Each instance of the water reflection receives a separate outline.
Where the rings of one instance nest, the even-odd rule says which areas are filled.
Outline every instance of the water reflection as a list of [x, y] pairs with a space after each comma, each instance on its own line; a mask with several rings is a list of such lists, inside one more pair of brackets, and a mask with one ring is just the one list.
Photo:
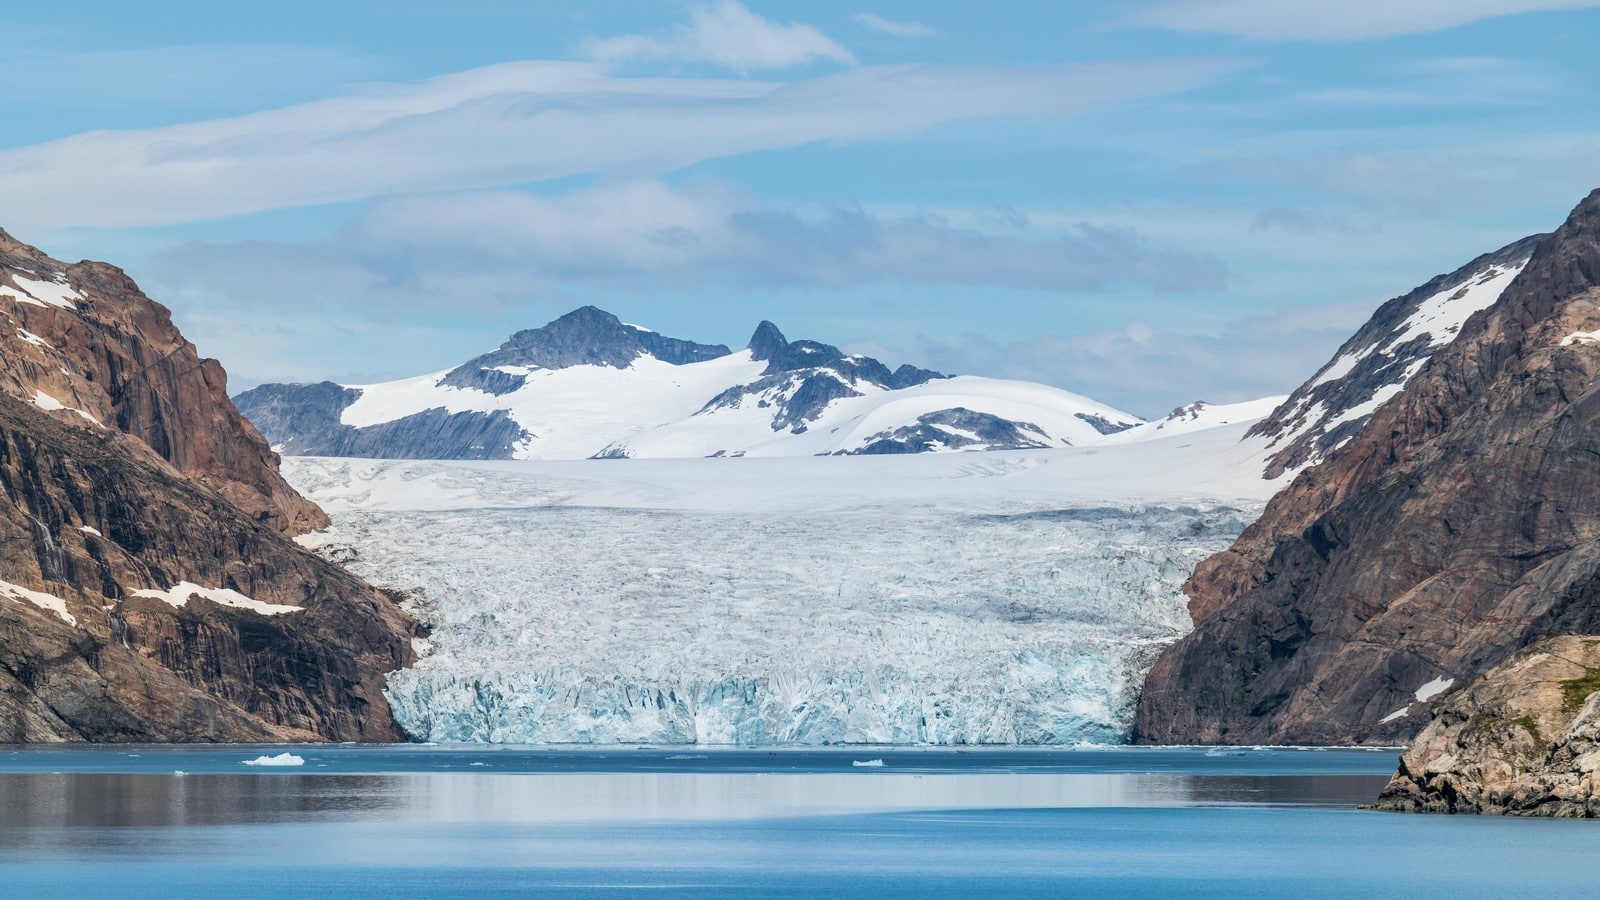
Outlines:
[[1310, 805], [1350, 807], [1373, 798], [1385, 781], [1381, 775], [1258, 776], [1161, 774], [710, 774], [613, 772], [533, 775], [455, 774], [263, 776], [255, 775], [27, 774], [0, 776], [0, 843], [13, 846], [39, 830], [71, 828], [158, 828], [315, 822], [514, 823], [698, 821], [790, 818], [825, 815], [922, 810], [1035, 809], [1223, 805]]

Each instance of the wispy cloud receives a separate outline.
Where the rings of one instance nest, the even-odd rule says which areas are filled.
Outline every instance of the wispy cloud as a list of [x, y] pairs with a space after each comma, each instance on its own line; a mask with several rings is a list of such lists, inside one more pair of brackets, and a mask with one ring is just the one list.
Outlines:
[[820, 60], [854, 65], [855, 55], [813, 26], [801, 23], [780, 24], [761, 17], [734, 0], [719, 0], [691, 8], [689, 22], [657, 35], [632, 35], [589, 39], [580, 44], [580, 52], [586, 57], [611, 65], [634, 62], [676, 62], [713, 64], [741, 73], [780, 70]]
[[[1375, 309], [1377, 302], [1363, 301], [1306, 309], [1296, 309], [1226, 322], [1210, 333], [1180, 333], [1134, 319], [1118, 330], [1078, 335], [1041, 335], [1014, 342], [1001, 342], [975, 335], [959, 341], [926, 341], [904, 353], [919, 364], [946, 371], [979, 373], [1057, 384], [1146, 417], [1162, 416], [1178, 403], [1201, 399], [1213, 402], [1235, 402], [1289, 392], [1328, 358]], [[1186, 394], [1174, 394], [1178, 384]]]
[[964, 285], [1083, 292], [1126, 283], [1160, 291], [1216, 290], [1226, 285], [1223, 266], [1213, 258], [1153, 244], [1132, 230], [1081, 223], [1044, 233], [1023, 229], [981, 231], [954, 225], [936, 215], [914, 213], [890, 218], [850, 205], [777, 206], [760, 201], [734, 185], [710, 181], [679, 188], [651, 178], [578, 189], [552, 198], [512, 191], [404, 197], [378, 202], [341, 235], [312, 242], [192, 243], [157, 257], [156, 272], [165, 283], [191, 285], [204, 278], [206, 290], [255, 302], [248, 291], [265, 290], [268, 296], [305, 296], [319, 303], [328, 291], [388, 308], [402, 302], [466, 309], [501, 297], [560, 296], [578, 290], [638, 291], [726, 286], [769, 289], [854, 286], [881, 282], [928, 285]]
[[907, 38], [930, 37], [936, 33], [932, 27], [917, 21], [901, 21], [891, 20], [869, 12], [863, 12], [855, 16], [856, 21], [872, 31], [897, 37]]
[[1459, 160], [1428, 154], [1347, 151], [1299, 156], [1264, 155], [1233, 158], [1198, 168], [1197, 172], [1204, 177], [1272, 183], [1299, 189], [1310, 189], [1324, 196], [1357, 203], [1366, 208], [1430, 215], [1480, 209], [1497, 199], [1493, 183], [1485, 172], [1467, 170]]
[[374, 86], [340, 97], [248, 115], [153, 129], [96, 132], [0, 152], [0, 190], [8, 226], [17, 228], [108, 227], [177, 223], [416, 191], [486, 188], [585, 174], [617, 175], [667, 172], [709, 159], [818, 142], [856, 142], [906, 136], [951, 123], [1023, 116], [1066, 117], [1133, 98], [1183, 91], [1241, 68], [1236, 60], [1180, 59], [1159, 61], [1022, 67], [870, 66], [789, 83], [729, 79], [617, 77], [590, 63], [529, 61], [481, 68], [412, 84]]
[[1171, 0], [1136, 11], [1130, 22], [1170, 29], [1224, 34], [1267, 40], [1348, 41], [1437, 32], [1489, 18], [1533, 12], [1569, 10], [1600, 6], [1600, 0], [1379, 0], [1339, 0], [1335, 2], [1287, 2], [1283, 0]]
[[1258, 212], [1252, 225], [1252, 231], [1262, 231], [1276, 229], [1307, 236], [1325, 233], [1355, 234], [1376, 229], [1374, 227], [1360, 228], [1347, 216], [1298, 207], [1274, 207]]

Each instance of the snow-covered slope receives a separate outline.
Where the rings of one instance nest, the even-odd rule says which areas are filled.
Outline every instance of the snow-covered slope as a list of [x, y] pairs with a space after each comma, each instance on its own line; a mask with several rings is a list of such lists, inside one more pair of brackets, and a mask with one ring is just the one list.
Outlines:
[[1270, 490], [1233, 427], [1119, 447], [886, 457], [581, 461], [387, 461], [305, 458], [286, 460], [285, 469], [335, 518], [334, 530], [307, 541], [381, 584], [417, 592], [416, 609], [433, 624], [434, 653], [390, 679], [389, 695], [397, 714], [419, 739], [515, 742], [906, 743], [1114, 742], [1125, 736], [1138, 682], [1158, 651], [1189, 628], [1181, 584], [1196, 561], [1230, 543]]
[[1272, 479], [1319, 463], [1329, 451], [1358, 434], [1376, 410], [1399, 393], [1438, 350], [1453, 342], [1468, 319], [1493, 305], [1526, 264], [1534, 249], [1549, 235], [1532, 235], [1474, 260], [1454, 272], [1437, 277], [1406, 295], [1388, 301], [1319, 371], [1249, 433], [1248, 440], [1261, 440], [1272, 452], [1264, 474]]
[[374, 385], [264, 385], [235, 397], [237, 405], [281, 451], [289, 454], [405, 458], [547, 459], [766, 455], [895, 454], [947, 450], [1027, 449], [1079, 445], [1140, 423], [1139, 418], [1071, 393], [1030, 383], [971, 377], [951, 377], [905, 365], [893, 371], [871, 358], [847, 355], [824, 343], [787, 340], [775, 326], [763, 321], [743, 351], [670, 339], [587, 306], [538, 329], [519, 333], [499, 349], [446, 372]]
[[1287, 399], [1286, 394], [1230, 404], [1214, 404], [1199, 400], [1177, 408], [1162, 419], [1147, 422], [1129, 429], [1105, 436], [1095, 443], [1102, 445], [1125, 444], [1195, 433], [1219, 427], [1243, 423], [1251, 425], [1269, 415]]

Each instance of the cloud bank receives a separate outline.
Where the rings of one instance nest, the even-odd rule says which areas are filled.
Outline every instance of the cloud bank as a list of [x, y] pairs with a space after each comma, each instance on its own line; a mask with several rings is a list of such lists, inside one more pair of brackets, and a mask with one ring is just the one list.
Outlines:
[[703, 78], [630, 78], [614, 76], [593, 63], [533, 61], [490, 66], [410, 84], [373, 86], [344, 96], [237, 117], [151, 129], [96, 132], [0, 152], [0, 192], [8, 225], [15, 228], [120, 227], [192, 222], [270, 210], [360, 200], [406, 192], [490, 188], [586, 174], [631, 175], [668, 172], [710, 159], [819, 142], [856, 142], [908, 136], [949, 124], [1028, 116], [1068, 116], [1135, 98], [1173, 93], [1205, 84], [1242, 67], [1235, 61], [1211, 58], [1017, 67], [918, 65], [868, 66], [792, 83]]
[[1170, 293], [1222, 288], [1227, 274], [1217, 259], [1154, 245], [1132, 230], [1081, 224], [1041, 235], [1024, 228], [996, 232], [959, 227], [931, 214], [884, 217], [855, 206], [818, 203], [792, 207], [764, 204], [737, 187], [715, 181], [679, 188], [655, 179], [636, 179], [547, 197], [509, 191], [403, 197], [380, 201], [335, 237], [307, 242], [190, 243], [156, 257], [159, 280], [246, 302], [310, 300], [336, 295], [357, 306], [463, 309], [597, 291], [638, 294], [712, 287], [775, 289], [841, 288], [868, 284], [959, 285], [1090, 293], [1123, 283]]

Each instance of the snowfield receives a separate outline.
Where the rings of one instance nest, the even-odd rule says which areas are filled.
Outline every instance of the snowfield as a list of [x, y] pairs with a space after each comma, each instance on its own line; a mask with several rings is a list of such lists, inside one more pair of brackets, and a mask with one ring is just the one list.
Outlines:
[[331, 531], [301, 538], [376, 583], [413, 592], [415, 611], [434, 626], [431, 655], [390, 678], [389, 697], [402, 724], [418, 739], [438, 741], [761, 744], [766, 743], [1115, 743], [1126, 736], [1139, 682], [1157, 653], [1190, 628], [1180, 585], [1198, 560], [1229, 545], [1276, 486], [1259, 478], [1263, 448], [1238, 442], [1249, 422], [1124, 446], [926, 456], [678, 460], [447, 462], [290, 458], [284, 472], [335, 518]]

